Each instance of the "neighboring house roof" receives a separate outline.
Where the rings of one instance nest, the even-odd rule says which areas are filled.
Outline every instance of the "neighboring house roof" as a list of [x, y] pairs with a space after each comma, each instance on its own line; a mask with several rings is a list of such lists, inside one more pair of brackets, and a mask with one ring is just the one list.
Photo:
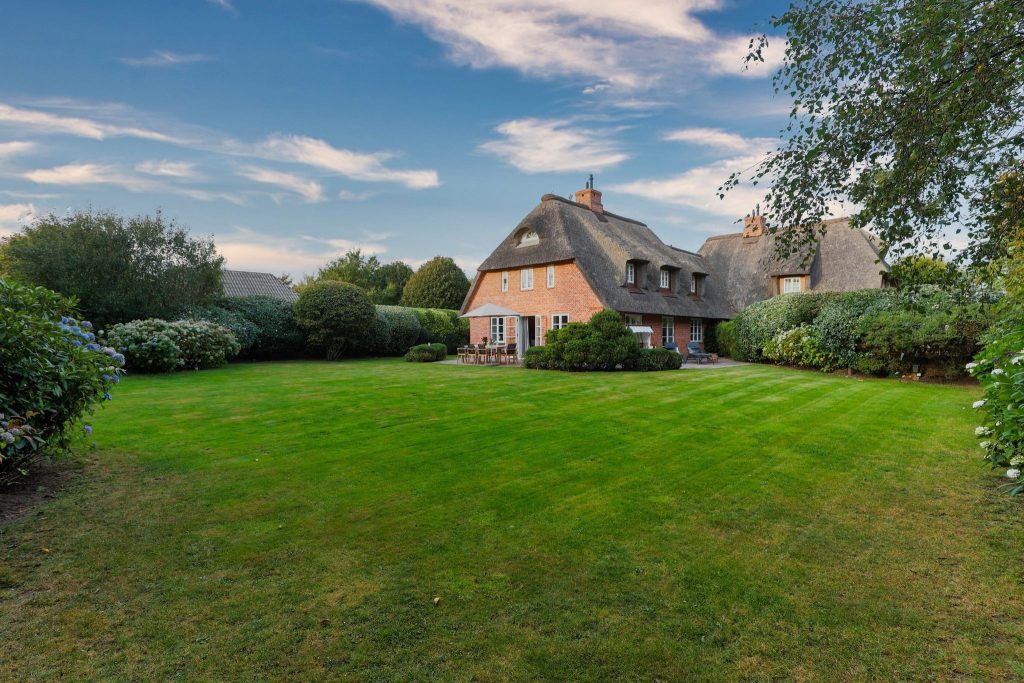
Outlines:
[[[603, 305], [614, 310], [633, 313], [714, 318], [732, 318], [724, 297], [726, 282], [711, 270], [702, 255], [667, 246], [643, 223], [607, 212], [597, 213], [585, 205], [548, 193], [479, 267], [479, 271], [499, 271], [555, 262], [574, 261]], [[675, 272], [674, 295], [665, 295], [659, 291], [659, 271], [664, 267]], [[690, 275], [695, 274], [707, 275], [701, 299], [689, 294]], [[626, 287], [625, 264], [629, 261], [636, 263], [637, 287]], [[536, 244], [520, 245], [520, 238], [531, 230], [537, 233], [539, 240]], [[463, 310], [473, 294], [472, 288], [463, 305]]]
[[222, 270], [222, 279], [224, 297], [240, 297], [260, 295], [272, 297], [287, 302], [293, 302], [297, 300], [298, 296], [291, 288], [284, 284], [273, 275], [268, 273], [228, 270]]
[[751, 304], [774, 295], [772, 278], [790, 275], [809, 275], [811, 289], [815, 291], [845, 291], [884, 286], [884, 273], [889, 273], [889, 266], [880, 256], [878, 238], [866, 231], [851, 229], [847, 218], [825, 221], [825, 233], [816, 244], [806, 247], [786, 258], [779, 258], [776, 252], [776, 236], [767, 233], [751, 238], [739, 233], [710, 237], [699, 250], [717, 280], [728, 284], [725, 299], [731, 317]]

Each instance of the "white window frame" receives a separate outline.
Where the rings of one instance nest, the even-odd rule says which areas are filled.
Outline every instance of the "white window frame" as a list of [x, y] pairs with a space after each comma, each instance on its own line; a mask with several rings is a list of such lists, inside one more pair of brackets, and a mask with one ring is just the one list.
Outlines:
[[507, 292], [509, 288], [509, 272], [504, 270], [501, 274], [501, 292]]
[[626, 283], [632, 285], [636, 283], [636, 277], [635, 264], [631, 263], [626, 263]]
[[798, 276], [787, 276], [783, 278], [783, 293], [798, 293], [802, 292], [803, 277]]
[[506, 321], [503, 316], [490, 317], [490, 341], [493, 343], [505, 343]]
[[661, 334], [663, 347], [670, 343], [675, 343], [674, 328], [674, 318], [670, 316], [662, 316], [662, 330]]
[[704, 327], [703, 320], [698, 318], [691, 318], [690, 323], [690, 342], [703, 343], [704, 339]]
[[691, 274], [690, 291], [693, 295], [697, 293], [697, 274]]
[[550, 329], [553, 330], [561, 329], [567, 326], [570, 320], [568, 314], [560, 313], [552, 313], [550, 316]]
[[628, 326], [643, 326], [643, 316], [639, 314], [635, 314], [625, 313], [625, 324]]
[[547, 266], [546, 279], [546, 284], [547, 288], [555, 288], [555, 267], [553, 264]]
[[671, 285], [671, 276], [669, 270], [663, 268], [660, 272], [660, 287], [663, 289], [669, 289]]
[[526, 291], [533, 290], [534, 286], [534, 277], [533, 268], [524, 268], [520, 270], [520, 287], [521, 291]]
[[528, 230], [520, 236], [517, 246], [521, 247], [524, 246], [529, 246], [538, 244], [540, 240], [539, 235], [533, 230]]

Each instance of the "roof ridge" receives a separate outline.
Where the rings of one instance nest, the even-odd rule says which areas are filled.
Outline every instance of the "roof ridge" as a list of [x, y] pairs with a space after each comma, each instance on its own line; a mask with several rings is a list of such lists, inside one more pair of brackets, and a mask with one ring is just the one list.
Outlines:
[[[542, 196], [541, 203], [551, 200], [556, 200], [566, 204], [591, 211], [590, 207], [584, 204], [579, 203], [569, 199], [552, 193], [549, 193]], [[627, 222], [647, 227], [647, 223], [607, 211], [603, 211], [603, 215], [608, 216]]]

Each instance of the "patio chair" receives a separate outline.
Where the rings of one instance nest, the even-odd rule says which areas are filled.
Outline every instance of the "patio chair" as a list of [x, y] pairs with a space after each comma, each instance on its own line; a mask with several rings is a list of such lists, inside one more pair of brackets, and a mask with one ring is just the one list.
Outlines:
[[464, 346], [457, 347], [457, 362], [462, 363], [468, 363], [468, 347]]
[[686, 356], [684, 360], [684, 364], [693, 359], [699, 364], [706, 360], [710, 362], [712, 359], [712, 354], [701, 351], [701, 346], [699, 342], [691, 342], [686, 344]]
[[499, 361], [501, 363], [514, 364], [517, 360], [516, 350], [517, 348], [515, 343], [511, 343], [506, 345], [504, 349], [501, 351], [501, 355]]

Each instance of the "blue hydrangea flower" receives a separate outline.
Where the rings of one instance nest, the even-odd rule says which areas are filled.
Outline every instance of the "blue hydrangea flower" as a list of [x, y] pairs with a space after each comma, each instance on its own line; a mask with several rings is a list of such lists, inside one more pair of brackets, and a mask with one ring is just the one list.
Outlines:
[[109, 393], [104, 393], [103, 399], [108, 401], [112, 400], [112, 395]]
[[87, 329], [92, 329], [93, 326], [91, 322], [87, 321], [82, 321], [80, 324], [82, 328]]
[[90, 434], [94, 431], [91, 425], [85, 424], [87, 425], [83, 425], [83, 430], [85, 434]]
[[72, 344], [77, 347], [78, 346], [82, 346], [83, 344], [84, 343], [80, 340], [72, 340]]
[[85, 346], [86, 351], [87, 350], [92, 351], [96, 351], [100, 349], [99, 345], [95, 343], [90, 343]]
[[13, 444], [15, 440], [14, 435], [5, 432], [0, 436], [0, 440], [2, 440], [8, 444]]

